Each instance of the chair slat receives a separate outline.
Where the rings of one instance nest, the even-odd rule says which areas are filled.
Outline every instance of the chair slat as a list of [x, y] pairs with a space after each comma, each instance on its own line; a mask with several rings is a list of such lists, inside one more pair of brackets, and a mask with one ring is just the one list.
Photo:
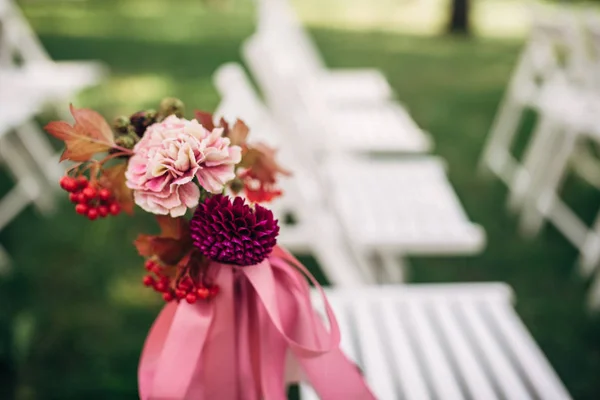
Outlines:
[[495, 380], [506, 399], [511, 400], [524, 400], [532, 398], [523, 383], [516, 374], [514, 368], [506, 357], [505, 350], [500, 347], [490, 330], [491, 329], [485, 322], [473, 302], [460, 301], [460, 307], [466, 321], [466, 325], [474, 337], [477, 346], [480, 350]]
[[510, 345], [511, 352], [521, 365], [523, 371], [534, 388], [540, 398], [547, 400], [565, 400], [571, 398], [559, 381], [558, 377], [547, 361], [539, 348], [521, 321], [507, 304], [493, 302], [486, 309], [490, 314], [500, 334]]
[[409, 341], [407, 328], [401, 320], [401, 311], [398, 303], [389, 301], [382, 301], [378, 304], [382, 314], [382, 321], [384, 328], [390, 336], [388, 341], [389, 351], [395, 362], [396, 369], [394, 373], [398, 372], [399, 385], [403, 395], [408, 400], [425, 400], [430, 398], [421, 368], [417, 361], [417, 356], [414, 351], [413, 347]]
[[341, 334], [341, 340], [340, 347], [346, 356], [362, 368], [359, 357], [359, 352], [353, 339], [353, 330], [352, 322], [350, 319], [350, 310], [347, 309], [348, 306], [343, 299], [336, 296], [327, 296], [331, 306], [334, 311], [339, 327]]
[[483, 371], [483, 367], [478, 361], [473, 350], [465, 338], [465, 333], [457, 320], [452, 308], [445, 302], [438, 302], [433, 306], [433, 310], [441, 328], [441, 334], [447, 337], [447, 341], [454, 358], [457, 366], [472, 398], [493, 400], [498, 399], [489, 380]]
[[372, 302], [360, 301], [351, 301], [348, 306], [352, 307], [354, 318], [354, 329], [356, 330], [360, 351], [360, 357], [362, 361], [363, 372], [376, 398], [383, 400], [393, 400], [398, 398], [393, 377], [390, 373], [382, 373], [383, 370], [389, 371], [388, 361], [386, 357], [387, 351], [387, 344], [385, 343], [381, 334], [380, 324], [376, 315], [376, 308]]
[[421, 302], [406, 302], [406, 308], [408, 316], [413, 325], [414, 330], [413, 335], [423, 356], [426, 367], [431, 377], [431, 383], [435, 392], [439, 398], [464, 399], [458, 383], [452, 373], [451, 368], [438, 340], [435, 334], [432, 326], [426, 315], [426, 311]]

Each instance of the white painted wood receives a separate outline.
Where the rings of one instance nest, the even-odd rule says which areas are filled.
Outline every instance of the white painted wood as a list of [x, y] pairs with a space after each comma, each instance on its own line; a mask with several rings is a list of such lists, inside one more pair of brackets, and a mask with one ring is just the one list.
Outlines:
[[327, 98], [327, 102], [337, 104], [360, 103], [378, 103], [388, 100], [393, 96], [393, 92], [385, 77], [380, 71], [373, 69], [340, 69], [328, 70], [317, 48], [297, 17], [290, 3], [286, 0], [257, 0], [258, 12], [257, 31], [262, 36], [266, 36], [276, 39], [277, 48], [275, 49], [280, 56], [289, 59], [294, 67], [292, 77], [296, 85], [313, 84], [319, 88], [320, 94]]
[[590, 310], [597, 312], [600, 308], [600, 272], [596, 271], [594, 278], [591, 285], [588, 297], [587, 305]]
[[[475, 400], [518, 399], [562, 400], [571, 398], [511, 306], [512, 292], [505, 284], [477, 283], [473, 284], [427, 284], [364, 286], [360, 289], [327, 288], [326, 292], [340, 321], [342, 339], [348, 331], [358, 340], [352, 343], [360, 353], [361, 367], [377, 399], [394, 400], [398, 399], [417, 400], [433, 398], [448, 399], [466, 398]], [[315, 394], [305, 384], [301, 388], [301, 399], [316, 399]], [[316, 307], [322, 313], [322, 305], [317, 302]]]
[[401, 319], [400, 310], [401, 303], [397, 303], [390, 301], [381, 301], [379, 305], [381, 312], [381, 319], [384, 329], [392, 339], [387, 342], [389, 347], [389, 351], [394, 362], [394, 367], [393, 371], [397, 373], [403, 398], [410, 400], [423, 400], [431, 398], [428, 390], [423, 371], [417, 360], [416, 350], [409, 340], [409, 334], [407, 325], [405, 321]]
[[532, 397], [527, 391], [526, 387], [520, 379], [507, 358], [505, 353], [497, 342], [489, 328], [485, 323], [481, 316], [476, 304], [469, 302], [462, 302], [460, 306], [463, 315], [470, 331], [472, 331], [479, 349], [485, 357], [491, 371], [505, 398], [509, 400], [522, 400], [531, 399]]
[[[533, 26], [526, 45], [516, 67], [488, 138], [480, 166], [488, 168], [507, 184], [510, 194], [508, 202], [510, 210], [522, 212], [519, 218], [520, 233], [530, 237], [538, 234], [547, 220], [579, 250], [578, 271], [586, 278], [593, 276], [600, 266], [600, 222], [589, 226], [561, 199], [562, 182], [568, 173], [574, 173], [600, 189], [600, 163], [582, 150], [589, 141], [596, 147], [600, 146], [600, 75], [597, 70], [600, 65], [600, 16], [595, 10], [583, 9], [579, 13], [568, 7], [535, 7], [533, 11]], [[523, 111], [527, 108], [535, 110], [539, 120], [525, 149], [523, 160], [517, 160], [509, 153]]]
[[[282, 149], [282, 159], [295, 175], [286, 189], [287, 199], [302, 199], [288, 202], [280, 207], [275, 204], [275, 212], [289, 210], [304, 221], [312, 220], [314, 225], [330, 233], [314, 237], [310, 228], [294, 229], [294, 233], [282, 226], [281, 243], [291, 246], [293, 251], [311, 249], [325, 269], [330, 280], [350, 284], [358, 279], [368, 283], [378, 281], [401, 282], [405, 272], [400, 257], [415, 254], [452, 254], [477, 252], [483, 247], [485, 236], [481, 228], [470, 223], [446, 178], [445, 164], [441, 159], [421, 160], [398, 160], [382, 162], [355, 158], [335, 158], [335, 169], [321, 163], [301, 141], [308, 132], [280, 128], [260, 102], [242, 68], [234, 64], [226, 64], [215, 72], [215, 84], [223, 98], [217, 114], [227, 116], [231, 119], [239, 116], [248, 121], [255, 121], [257, 125], [251, 125], [251, 138], [256, 135]], [[347, 272], [350, 265], [359, 267], [359, 271], [347, 279]], [[366, 261], [373, 256], [381, 261], [378, 265]], [[355, 126], [357, 141], [364, 127]], [[356, 182], [363, 182], [364, 190], [356, 191]], [[329, 199], [325, 199], [321, 193], [332, 193]], [[338, 229], [337, 217], [345, 229]], [[386, 131], [386, 126], [381, 125], [376, 130]]]
[[363, 372], [377, 399], [393, 399], [397, 398], [396, 387], [392, 376], [388, 373], [383, 373], [380, 366], [388, 364], [386, 357], [387, 349], [387, 345], [383, 340], [381, 328], [376, 314], [378, 311], [377, 303], [369, 302], [352, 302], [354, 316], [356, 320], [356, 324], [354, 328], [358, 337], [360, 352], [360, 357], [362, 361]]
[[332, 106], [320, 92], [321, 85], [310, 81], [296, 86], [293, 79], [295, 63], [281, 54], [274, 45], [276, 38], [254, 35], [245, 42], [242, 49], [243, 56], [264, 94], [269, 107], [276, 118], [298, 129], [297, 122], [301, 120], [305, 127], [300, 134], [304, 137], [304, 146], [309, 145], [313, 157], [325, 152], [340, 151], [366, 153], [417, 153], [429, 151], [431, 144], [429, 136], [416, 126], [404, 109], [393, 103], [384, 103], [356, 106]]
[[543, 354], [520, 320], [508, 304], [500, 302], [491, 302], [485, 309], [492, 317], [495, 325], [498, 329], [500, 334], [510, 346], [511, 354], [517, 359], [521, 366], [521, 370], [525, 373], [533, 386], [539, 398], [545, 399], [562, 400], [570, 398], [564, 387], [560, 382], [554, 370], [550, 368]]
[[[97, 83], [106, 72], [99, 63], [89, 62], [54, 62], [47, 53], [16, 4], [11, 0], [0, 0], [0, 105], [0, 161], [10, 170], [16, 185], [0, 202], [0, 229], [17, 216], [22, 209], [32, 202], [43, 213], [50, 213], [54, 207], [54, 201], [51, 194], [64, 170], [58, 164], [58, 158], [46, 136], [33, 121], [33, 117], [46, 105], [55, 105], [61, 117], [71, 119], [67, 108], [77, 91]], [[19, 140], [15, 140], [15, 132]]]
[[[469, 221], [456, 195], [446, 179], [443, 164], [438, 158], [424, 158], [396, 161], [375, 161], [356, 159], [330, 159], [324, 169], [327, 176], [327, 186], [331, 193], [330, 197], [344, 227], [352, 237], [354, 242], [366, 248], [399, 253], [404, 255], [421, 254], [440, 254], [475, 253], [481, 250], [485, 241], [483, 231]], [[356, 182], [361, 182], [361, 190], [356, 190]]]
[[457, 318], [451, 304], [442, 302], [438, 302], [432, 306], [435, 317], [439, 322], [441, 329], [440, 335], [445, 336], [447, 341], [451, 343], [450, 350], [455, 360], [457, 360], [457, 367], [460, 371], [461, 375], [464, 379], [470, 395], [476, 399], [485, 399], [494, 400], [499, 398], [496, 394], [491, 383], [485, 374], [483, 367], [478, 360], [475, 351], [466, 338], [461, 325]]
[[352, 315], [352, 305], [348, 303], [347, 299], [334, 297], [328, 298], [328, 299], [336, 317], [340, 331], [343, 332], [341, 336], [340, 348], [347, 357], [361, 368], [362, 368], [362, 364], [356, 342], [353, 337], [355, 333], [352, 328], [353, 321], [351, 321]]
[[411, 301], [406, 303], [407, 313], [411, 321], [414, 325], [415, 339], [426, 364], [427, 371], [430, 374], [433, 388], [438, 398], [450, 398], [459, 400], [464, 398], [441, 347], [429, 320], [428, 320], [424, 302]]

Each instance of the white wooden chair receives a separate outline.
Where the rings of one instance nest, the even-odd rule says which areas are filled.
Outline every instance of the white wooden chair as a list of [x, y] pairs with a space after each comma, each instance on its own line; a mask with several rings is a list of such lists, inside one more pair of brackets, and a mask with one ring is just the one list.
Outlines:
[[296, 16], [291, 4], [286, 0], [256, 0], [257, 6], [257, 32], [277, 39], [279, 46], [280, 56], [291, 60], [295, 67], [291, 76], [297, 84], [305, 84], [310, 82], [319, 88], [320, 93], [330, 102], [338, 104], [380, 102], [393, 98], [393, 92], [385, 77], [380, 71], [373, 69], [339, 69], [329, 70], [322, 59], [318, 50]]
[[330, 207], [337, 213], [342, 226], [350, 237], [350, 241], [359, 253], [371, 255], [380, 260], [383, 271], [374, 279], [385, 282], [403, 281], [407, 271], [402, 269], [407, 262], [401, 258], [409, 256], [472, 254], [480, 252], [485, 246], [485, 232], [480, 226], [470, 222], [446, 176], [445, 163], [439, 158], [431, 157], [397, 160], [374, 160], [356, 158], [348, 159], [333, 157], [322, 166], [327, 179], [324, 186], [329, 190]]
[[432, 146], [431, 138], [414, 123], [404, 108], [393, 102], [356, 106], [337, 107], [332, 105], [320, 94], [316, 85], [309, 83], [302, 85], [296, 85], [290, 75], [290, 71], [294, 68], [292, 63], [270, 46], [276, 39], [263, 36], [259, 33], [246, 41], [243, 46], [242, 51], [245, 60], [262, 90], [269, 107], [279, 121], [288, 124], [300, 123], [308, 127], [304, 133], [306, 140], [312, 142], [312, 148], [319, 152], [343, 151], [357, 153], [374, 153], [399, 154], [428, 152]]
[[[27, 205], [33, 202], [39, 211], [45, 214], [50, 213], [54, 207], [54, 200], [47, 189], [49, 184], [45, 173], [38, 168], [32, 157], [38, 156], [43, 159], [48, 156], [45, 152], [45, 145], [35, 147], [40, 151], [31, 152], [30, 145], [40, 139], [46, 139], [40, 132], [35, 131], [35, 126], [29, 122], [33, 115], [42, 107], [44, 99], [32, 87], [26, 88], [20, 87], [13, 82], [4, 79], [0, 73], [0, 137], [0, 163], [4, 164], [12, 176], [15, 183], [14, 187], [0, 199], [0, 230], [10, 223]], [[8, 255], [0, 245], [0, 271], [7, 271], [9, 260]]]
[[[26, 93], [34, 96], [43, 105], [52, 105], [63, 119], [71, 120], [68, 106], [78, 91], [98, 83], [106, 73], [105, 67], [97, 62], [71, 61], [67, 62], [56, 62], [51, 59], [18, 7], [12, 0], [0, 0], [0, 78], [5, 82], [11, 82], [15, 96], [23, 97]], [[63, 172], [57, 163], [58, 157], [52, 153], [52, 149], [44, 134], [32, 120], [34, 113], [30, 113], [30, 118], [22, 121], [20, 125], [14, 127], [25, 144], [26, 150], [31, 153], [32, 158], [46, 175], [48, 180], [54, 183]], [[19, 110], [17, 114], [31, 112], [28, 110]], [[17, 101], [16, 104], [30, 104], [22, 103]]]
[[[545, 144], [540, 141], [531, 144], [532, 149], [524, 158], [524, 168], [532, 183], [522, 197], [524, 205], [522, 210], [520, 224], [522, 232], [530, 236], [536, 235], [547, 220], [557, 227], [573, 245], [580, 250], [579, 269], [583, 276], [590, 276], [600, 263], [600, 222], [594, 226], [588, 227], [560, 198], [561, 185], [568, 171], [574, 172], [600, 189], [600, 163], [583, 150], [587, 141], [596, 146], [600, 146], [600, 117], [600, 87], [596, 85], [600, 73], [592, 67], [600, 64], [599, 59], [589, 58], [589, 73], [584, 82], [577, 82], [558, 72], [543, 86], [539, 110], [541, 115], [542, 125], [552, 125], [555, 130], [545, 135]], [[597, 19], [590, 18], [587, 25], [592, 47], [600, 48], [600, 26]], [[546, 153], [545, 157], [533, 158], [534, 153]]]
[[[45, 214], [53, 210], [54, 202], [49, 189], [54, 189], [63, 170], [58, 163], [58, 158], [46, 136], [32, 118], [46, 105], [56, 105], [63, 118], [71, 118], [68, 114], [68, 105], [77, 91], [94, 84], [104, 75], [104, 68], [97, 63], [81, 62], [54, 62], [48, 55], [19, 9], [12, 0], [0, 0], [0, 105], [0, 160], [7, 168], [13, 177], [16, 186], [0, 200], [0, 230], [18, 215], [32, 201], [38, 210]], [[4, 250], [0, 248], [0, 264], [7, 266], [8, 256]]]
[[22, 73], [26, 73], [28, 82], [39, 90], [44, 92], [53, 100], [59, 103], [60, 110], [66, 109], [73, 96], [79, 91], [85, 88], [99, 83], [106, 73], [106, 68], [98, 62], [82, 61], [71, 61], [59, 62], [53, 61], [42, 45], [26, 19], [15, 3], [11, 0], [0, 0], [0, 68], [12, 70], [16, 68]]
[[[560, 120], [564, 129], [554, 134], [551, 150], [552, 160], [538, 167], [539, 172], [534, 176], [538, 182], [527, 195], [520, 218], [520, 231], [529, 236], [534, 236], [542, 229], [544, 222], [548, 221], [553, 225], [578, 249], [580, 254], [578, 262], [579, 271], [583, 277], [590, 277], [600, 265], [600, 212], [596, 222], [589, 226], [562, 200], [560, 194], [563, 181], [569, 172], [576, 173], [600, 190], [600, 163], [577, 149], [585, 142], [591, 142], [600, 145], [600, 92], [584, 92], [579, 94], [579, 100], [570, 111], [571, 115]], [[582, 167], [582, 161], [587, 159], [588, 167]], [[562, 115], [556, 111], [553, 115]]]
[[[588, 76], [588, 64], [584, 43], [576, 14], [565, 8], [550, 8], [538, 6], [532, 9], [533, 24], [529, 38], [522, 52], [489, 134], [480, 163], [481, 168], [489, 169], [506, 183], [510, 190], [509, 208], [514, 209], [520, 208], [531, 185], [537, 183], [533, 177], [537, 172], [537, 168], [548, 160], [553, 135], [560, 126], [551, 115], [538, 121], [525, 151], [522, 164], [511, 155], [511, 147], [524, 112], [528, 108], [543, 113], [549, 102], [554, 102], [553, 108], [569, 107], [569, 86], [573, 82], [584, 83]], [[565, 55], [565, 63], [561, 61], [561, 55]], [[562, 81], [567, 81], [569, 85], [564, 85]], [[547, 96], [551, 92], [553, 97]]]
[[[347, 249], [360, 266], [362, 278], [367, 282], [388, 281], [401, 281], [405, 278], [400, 256], [416, 254], [465, 254], [477, 252], [483, 248], [485, 236], [481, 228], [469, 222], [457, 198], [447, 180], [441, 160], [430, 158], [386, 161], [338, 156], [330, 156], [327, 162], [317, 164], [301, 141], [296, 140], [305, 134], [305, 129], [300, 122], [292, 128], [288, 126], [285, 134], [267, 122], [270, 118], [267, 110], [256, 104], [240, 105], [241, 101], [255, 103], [259, 101], [240, 66], [229, 64], [220, 68], [215, 75], [216, 86], [224, 99], [218, 113], [225, 113], [227, 99], [237, 99], [237, 110], [228, 111], [231, 118], [237, 115], [245, 119], [244, 113], [255, 114], [247, 119], [257, 121], [258, 126], [251, 126], [259, 135], [282, 149], [282, 162], [294, 162], [289, 168], [297, 175], [290, 182], [301, 182], [300, 187], [287, 188], [291, 191], [286, 197], [288, 211], [304, 220], [310, 220], [313, 207], [329, 210], [339, 219], [348, 244]], [[298, 242], [310, 243], [313, 232], [309, 227], [296, 236]], [[273, 129], [271, 134], [264, 134], [269, 129]]]
[[361, 270], [352, 266], [361, 265], [361, 261], [355, 258], [346, 243], [338, 223], [334, 216], [323, 207], [324, 202], [315, 179], [305, 164], [299, 162], [295, 150], [285, 138], [254, 91], [244, 71], [237, 63], [223, 64], [214, 74], [214, 83], [222, 99], [214, 114], [217, 121], [222, 116], [228, 121], [234, 121], [238, 118], [244, 120], [251, 129], [250, 138], [251, 142], [262, 142], [278, 149], [278, 158], [283, 166], [293, 171], [292, 179], [282, 178], [280, 183], [285, 195], [269, 205], [279, 220], [280, 230], [277, 242], [294, 253], [312, 255], [318, 261], [327, 277], [333, 284], [345, 287], [356, 286], [368, 282], [368, 276], [363, 276]]
[[[540, 117], [533, 139], [528, 145], [521, 165], [515, 167], [515, 179], [510, 186], [511, 192], [511, 203], [521, 206], [520, 231], [527, 236], [536, 236], [547, 220], [579, 250], [578, 266], [579, 272], [583, 278], [593, 278], [589, 296], [589, 307], [600, 308], [600, 280], [598, 273], [600, 262], [600, 212], [594, 224], [588, 225], [561, 199], [562, 184], [568, 173], [573, 172], [600, 190], [600, 161], [587, 150], [591, 146], [600, 147], [600, 71], [600, 17], [596, 14], [585, 14], [585, 18], [580, 18], [588, 40], [584, 42], [584, 36], [580, 34], [575, 17], [571, 16], [568, 25], [573, 32], [569, 44], [571, 50], [571, 64], [561, 68], [555, 67], [539, 85], [535, 105]], [[580, 49], [584, 47], [590, 51], [585, 53]], [[570, 37], [565, 35], [560, 40]]]
[[[501, 283], [471, 284], [418, 284], [356, 288], [333, 288], [327, 290], [327, 295], [336, 315], [342, 334], [342, 351], [359, 366], [377, 399], [384, 400], [468, 399], [481, 400], [505, 399], [510, 400], [567, 400], [571, 398], [549, 363], [512, 307], [514, 298], [511, 288]], [[319, 399], [309, 386], [301, 384], [301, 400]]]

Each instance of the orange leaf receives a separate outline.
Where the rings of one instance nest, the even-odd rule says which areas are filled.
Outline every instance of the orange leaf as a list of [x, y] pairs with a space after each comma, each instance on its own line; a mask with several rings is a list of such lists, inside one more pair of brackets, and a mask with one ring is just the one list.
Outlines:
[[71, 139], [65, 140], [66, 149], [63, 152], [60, 158], [60, 161], [69, 160], [79, 162], [88, 161], [95, 153], [104, 152], [110, 149], [110, 147], [99, 143], [94, 143], [85, 139], [74, 138], [76, 139]]
[[244, 146], [246, 143], [247, 137], [249, 133], [249, 129], [247, 125], [243, 121], [238, 119], [230, 130], [224, 135], [230, 139], [232, 145]]
[[183, 218], [176, 218], [165, 216], [158, 215], [156, 218], [158, 222], [161, 229], [161, 237], [165, 237], [169, 238], [180, 239], [187, 235], [188, 230], [187, 221]]
[[178, 263], [191, 250], [192, 242], [189, 232], [187, 221], [183, 218], [173, 218], [166, 216], [157, 216], [157, 220], [161, 228], [161, 235], [139, 235], [134, 243], [140, 255], [147, 257], [157, 256], [163, 262], [168, 265], [173, 265]]
[[242, 159], [239, 165], [241, 167], [246, 168], [250, 168], [254, 166], [259, 160], [262, 155], [262, 154], [259, 150], [252, 148], [246, 148], [242, 155]]
[[127, 163], [120, 163], [104, 170], [103, 179], [104, 177], [104, 184], [111, 189], [118, 203], [125, 212], [129, 214], [133, 214], [134, 204], [132, 191], [126, 185], [125, 172], [127, 168]]
[[150, 257], [154, 255], [152, 240], [157, 236], [143, 234], [139, 234], [137, 238], [135, 239], [134, 244], [139, 254], [144, 257]]
[[195, 113], [195, 117], [198, 122], [205, 128], [210, 131], [211, 131], [215, 128], [212, 114], [207, 112], [196, 110]]
[[75, 124], [74, 128], [88, 137], [99, 141], [108, 145], [114, 145], [114, 140], [113, 133], [110, 126], [104, 118], [98, 113], [90, 109], [76, 109], [72, 104], [70, 107], [71, 113], [75, 120]]
[[222, 117], [221, 117], [219, 121], [218, 127], [220, 127], [224, 129], [224, 133], [226, 137], [228, 130], [229, 132], [229, 125], [227, 121]]
[[101, 115], [92, 110], [86, 109], [77, 109], [71, 105], [71, 111], [76, 123], [72, 126], [63, 121], [54, 121], [47, 124], [45, 128], [48, 133], [65, 142], [66, 148], [61, 157], [60, 161], [66, 160], [79, 161], [88, 161], [95, 153], [104, 152], [115, 146], [114, 140], [111, 128]]
[[243, 156], [241, 164], [242, 167], [250, 169], [253, 177], [263, 183], [267, 183], [272, 184], [276, 182], [276, 175], [281, 174], [285, 176], [290, 176], [291, 172], [285, 169], [278, 164], [275, 158], [276, 150], [262, 143], [257, 143], [247, 150]]
[[188, 253], [190, 249], [190, 243], [184, 241], [171, 238], [165, 238], [147, 235], [139, 235], [134, 243], [140, 255], [147, 257], [157, 256], [163, 263], [170, 265], [174, 265], [178, 263], [184, 255]]
[[52, 121], [46, 125], [44, 129], [50, 134], [60, 140], [65, 140], [69, 138], [72, 133], [71, 132], [75, 129], [65, 121]]

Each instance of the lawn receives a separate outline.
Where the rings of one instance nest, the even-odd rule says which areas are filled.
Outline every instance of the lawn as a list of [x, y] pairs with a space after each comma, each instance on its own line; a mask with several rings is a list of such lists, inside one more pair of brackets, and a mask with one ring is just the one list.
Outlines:
[[[471, 218], [487, 230], [488, 246], [479, 257], [411, 259], [413, 280], [421, 282], [506, 281], [515, 290], [517, 310], [575, 399], [597, 399], [600, 393], [600, 323], [584, 313], [585, 283], [578, 279], [574, 271], [575, 251], [560, 234], [548, 227], [536, 240], [527, 241], [517, 236], [515, 220], [505, 209], [506, 190], [497, 180], [476, 174], [479, 153], [522, 43], [518, 40], [472, 39], [426, 36], [371, 29], [350, 30], [320, 25], [310, 30], [330, 66], [350, 67], [371, 66], [382, 70], [418, 123], [435, 137], [435, 153], [447, 159], [450, 179]], [[141, 261], [131, 244], [137, 232], [154, 230], [153, 220], [139, 212], [134, 218], [118, 217], [90, 223], [76, 215], [63, 194], [56, 216], [43, 219], [30, 208], [0, 234], [0, 240], [15, 259], [13, 275], [0, 281], [0, 399], [136, 399], [136, 370], [139, 352], [150, 323], [161, 305], [157, 298], [139, 283], [142, 275]], [[219, 101], [211, 82], [211, 74], [222, 62], [239, 61], [239, 43], [253, 31], [253, 21], [249, 2], [235, 1], [226, 9], [205, 8], [199, 0], [139, 1], [96, 0], [55, 5], [48, 2], [30, 3], [24, 10], [54, 59], [100, 59], [109, 65], [112, 75], [103, 86], [83, 92], [75, 104], [97, 108], [109, 117], [155, 105], [162, 96], [174, 95], [199, 108], [213, 109]], [[586, 216], [596, 212], [600, 196], [573, 178], [567, 184], [568, 199]], [[0, 177], [0, 193], [7, 188], [5, 177]]]

